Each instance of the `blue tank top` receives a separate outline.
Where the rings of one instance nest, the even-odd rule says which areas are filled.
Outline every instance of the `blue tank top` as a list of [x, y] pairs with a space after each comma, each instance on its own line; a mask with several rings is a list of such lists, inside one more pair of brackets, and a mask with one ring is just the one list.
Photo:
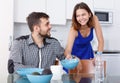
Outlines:
[[90, 33], [87, 37], [84, 38], [81, 34], [79, 30], [78, 33], [78, 35], [75, 39], [72, 50], [72, 53], [71, 54], [76, 56], [81, 59], [87, 59], [94, 58], [94, 53], [90, 42], [93, 40], [93, 28], [91, 28]]

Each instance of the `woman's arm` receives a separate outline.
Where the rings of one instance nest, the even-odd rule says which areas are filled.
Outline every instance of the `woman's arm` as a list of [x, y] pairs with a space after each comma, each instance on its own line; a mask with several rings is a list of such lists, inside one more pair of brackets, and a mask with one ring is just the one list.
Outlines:
[[65, 47], [65, 53], [64, 53], [67, 59], [68, 57], [68, 59], [71, 58], [71, 53], [73, 45], [75, 38], [78, 34], [76, 30], [74, 30], [73, 26], [70, 30], [68, 37], [66, 49]]
[[93, 17], [94, 21], [94, 26], [96, 35], [98, 42], [98, 51], [101, 52], [104, 50], [104, 41], [101, 27], [98, 19], [97, 16], [94, 15]]

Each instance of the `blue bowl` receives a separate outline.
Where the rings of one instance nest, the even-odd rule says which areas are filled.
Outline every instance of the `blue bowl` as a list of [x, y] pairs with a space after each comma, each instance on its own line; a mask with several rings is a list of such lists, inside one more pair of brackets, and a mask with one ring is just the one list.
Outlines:
[[17, 83], [30, 83], [28, 79], [23, 77], [19, 78], [14, 82]]
[[61, 63], [64, 68], [69, 69], [73, 69], [78, 65], [79, 61], [77, 58], [73, 58], [71, 59], [67, 59], [61, 60]]
[[32, 74], [34, 72], [39, 72], [41, 74], [43, 70], [44, 69], [36, 68], [20, 68], [22, 69], [18, 69], [16, 72], [21, 76], [26, 76], [28, 74]]
[[27, 75], [28, 80], [32, 83], [50, 83], [50, 81], [53, 75], [51, 74], [47, 75]]

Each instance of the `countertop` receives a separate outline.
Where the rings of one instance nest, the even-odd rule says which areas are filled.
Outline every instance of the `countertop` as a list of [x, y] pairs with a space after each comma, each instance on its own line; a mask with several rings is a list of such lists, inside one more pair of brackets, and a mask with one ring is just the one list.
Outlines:
[[[120, 54], [120, 50], [105, 50], [104, 49], [103, 54]], [[95, 55], [97, 52], [98, 51], [95, 51]]]

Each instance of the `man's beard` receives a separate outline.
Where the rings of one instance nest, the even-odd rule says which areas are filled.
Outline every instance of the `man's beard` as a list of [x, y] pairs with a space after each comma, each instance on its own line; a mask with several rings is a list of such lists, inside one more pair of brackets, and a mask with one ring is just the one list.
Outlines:
[[50, 35], [48, 34], [42, 35], [44, 34], [39, 33], [40, 36], [44, 38], [50, 37]]

